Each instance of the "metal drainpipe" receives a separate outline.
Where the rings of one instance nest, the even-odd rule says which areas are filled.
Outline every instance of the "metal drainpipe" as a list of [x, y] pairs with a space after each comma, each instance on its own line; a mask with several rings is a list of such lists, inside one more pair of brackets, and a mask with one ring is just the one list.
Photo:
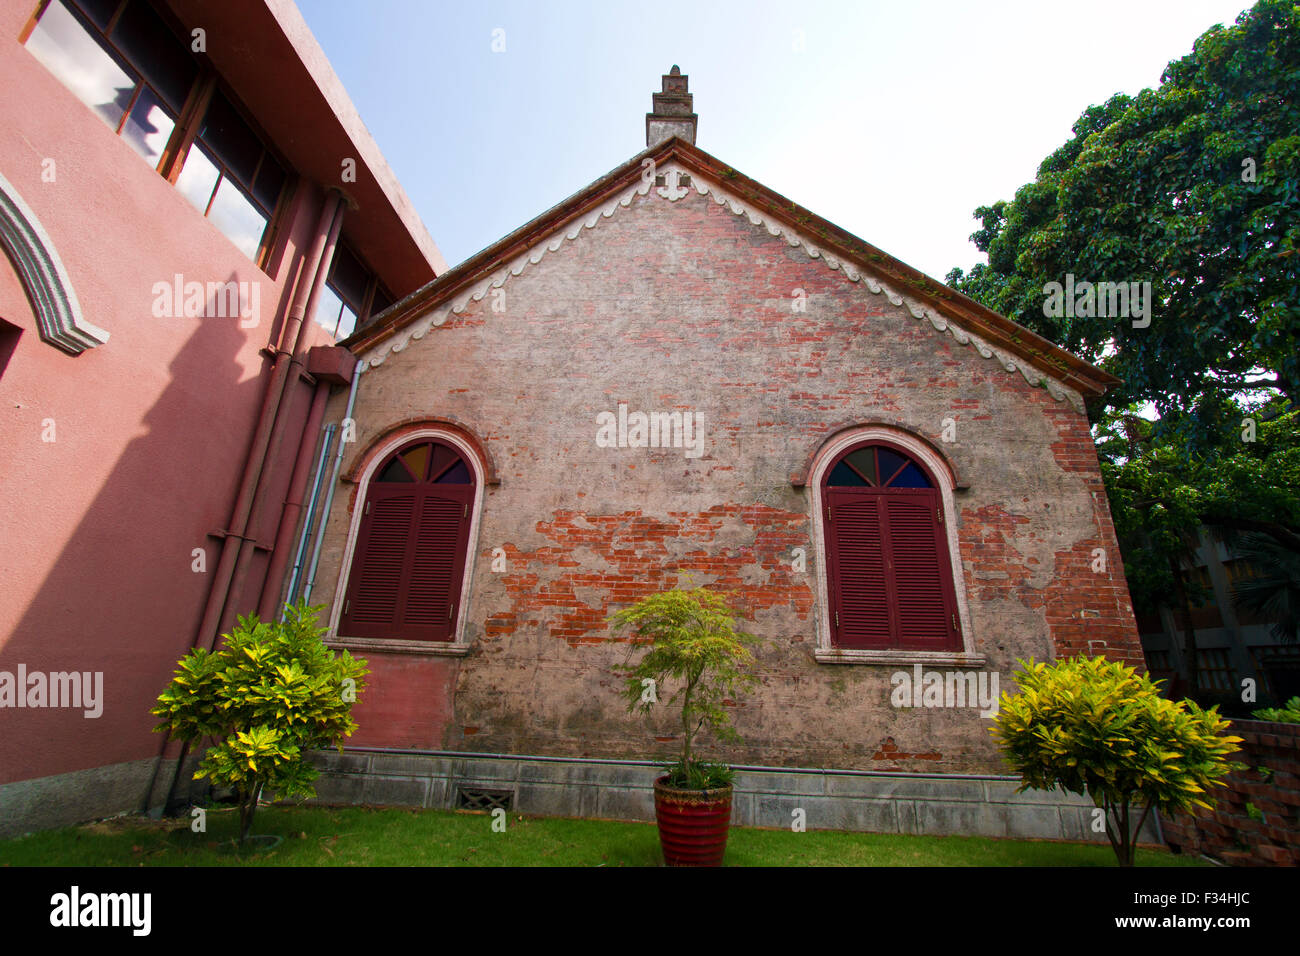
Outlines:
[[[192, 648], [204, 646], [215, 650], [222, 615], [230, 592], [240, 548], [248, 529], [256, 491], [261, 479], [273, 430], [289, 378], [291, 361], [302, 342], [308, 305], [325, 278], [321, 265], [331, 235], [337, 235], [343, 208], [343, 195], [336, 190], [329, 190], [324, 201], [311, 248], [303, 262], [294, 299], [286, 318], [252, 442], [228, 528], [223, 539], [221, 552], [200, 624], [192, 643]], [[187, 744], [182, 744], [164, 804], [164, 811], [171, 802], [189, 749]], [[151, 798], [166, 750], [172, 738], [167, 734], [162, 741], [149, 792]]]
[[332, 423], [326, 429], [315, 471], [311, 494], [295, 554], [295, 559], [285, 596], [286, 602], [295, 601], [304, 569], [308, 545], [312, 538], [315, 527], [315, 520], [327, 463], [333, 448], [333, 440], [338, 427]]
[[[329, 519], [331, 507], [346, 446], [347, 423], [352, 418], [359, 380], [366, 368], [363, 364], [359, 363], [354, 373], [340, 438], [320, 522], [316, 532], [316, 537], [303, 596], [304, 601], [309, 602], [323, 542], [325, 529]], [[336, 603], [339, 596], [335, 595]]]
[[282, 510], [269, 566], [266, 574], [258, 610], [259, 620], [270, 620], [276, 615], [293, 537], [302, 508], [303, 496], [310, 472], [317, 437], [320, 433], [326, 403], [330, 390], [330, 384], [318, 380], [315, 386], [310, 412], [301, 438], [287, 497]]
[[342, 215], [342, 195], [332, 190], [325, 200], [311, 249], [303, 264], [295, 297], [288, 314], [246, 465], [228, 529], [223, 540], [220, 557], [213, 576], [213, 581], [193, 646], [215, 648], [221, 620], [230, 592], [240, 548], [248, 529], [256, 491], [260, 483], [273, 429], [289, 377], [291, 360], [305, 329], [304, 317], [311, 292], [323, 278], [321, 263], [331, 233]]
[[[247, 578], [252, 568], [256, 542], [253, 536], [265, 525], [264, 514], [271, 502], [265, 486], [274, 471], [289, 424], [289, 401], [284, 401], [273, 425], [264, 464], [253, 500], [246, 530], [236, 551], [236, 560], [228, 590], [227, 604], [232, 596], [237, 601], [244, 592]], [[304, 309], [304, 316], [299, 318], [295, 344], [288, 356], [289, 373], [284, 391], [286, 395], [305, 369], [305, 353], [303, 346], [310, 323], [305, 318], [314, 314], [326, 281], [341, 227], [344, 207], [340, 201], [338, 212], [333, 221]], [[219, 624], [223, 621], [229, 626], [233, 625], [233, 614], [239, 609], [228, 606], [223, 612]]]
[[[394, 748], [370, 746], [349, 746], [344, 748], [344, 753], [375, 753], [389, 755], [405, 755], [460, 759], [522, 760], [542, 762], [566, 762], [595, 765], [663, 767], [668, 760], [646, 760], [578, 757], [451, 751], [414, 748]], [[735, 771], [814, 775], [839, 775], [902, 778], [1008, 782], [1022, 780], [1018, 775], [857, 770], [853, 769], [805, 767], [788, 767], [734, 764], [729, 766]]]

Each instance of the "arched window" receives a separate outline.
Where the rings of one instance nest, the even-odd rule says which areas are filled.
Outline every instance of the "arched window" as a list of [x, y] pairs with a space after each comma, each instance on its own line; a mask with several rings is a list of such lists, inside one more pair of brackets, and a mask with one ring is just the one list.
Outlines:
[[436, 439], [419, 438], [399, 448], [380, 464], [369, 482], [338, 633], [342, 637], [384, 638], [435, 641], [451, 641], [467, 556], [471, 509], [474, 503], [476, 477], [456, 447]]
[[831, 618], [830, 627], [832, 647], [842, 649], [960, 651], [962, 646], [941, 494], [927, 468], [900, 447], [889, 443], [875, 442], [848, 447], [831, 461], [822, 478], [823, 524]]

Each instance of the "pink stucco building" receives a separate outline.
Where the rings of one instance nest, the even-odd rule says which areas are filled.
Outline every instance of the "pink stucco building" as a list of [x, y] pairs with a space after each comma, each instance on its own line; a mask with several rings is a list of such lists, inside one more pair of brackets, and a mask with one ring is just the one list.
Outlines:
[[332, 343], [371, 315], [443, 272], [446, 265], [294, 5], [283, 0], [204, 3], [193, 0], [34, 0], [0, 7], [0, 247], [0, 520], [0, 834], [156, 805], [171, 786], [175, 752], [163, 752], [148, 711], [182, 655], [193, 645], [211, 645], [239, 612], [272, 610], [292, 569], [298, 517], [321, 440], [323, 404], [331, 388], [347, 383], [355, 362]]

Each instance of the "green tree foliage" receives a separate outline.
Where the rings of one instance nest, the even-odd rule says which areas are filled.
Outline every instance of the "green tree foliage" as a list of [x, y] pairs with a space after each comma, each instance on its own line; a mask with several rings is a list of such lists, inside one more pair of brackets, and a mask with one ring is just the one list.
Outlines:
[[754, 686], [758, 678], [745, 670], [755, 661], [749, 646], [757, 640], [753, 635], [736, 629], [736, 615], [721, 596], [702, 586], [689, 590], [671, 590], [649, 595], [610, 616], [615, 627], [631, 629], [635, 639], [629, 654], [639, 646], [650, 645], [626, 680], [624, 692], [629, 712], [648, 712], [659, 703], [659, 696], [669, 685], [677, 685], [667, 704], [680, 704], [682, 748], [679, 760], [668, 768], [670, 785], [692, 789], [704, 789], [730, 782], [729, 767], [697, 760], [692, 745], [699, 731], [707, 726], [719, 740], [738, 740], [726, 704]]
[[1265, 708], [1254, 711], [1253, 716], [1258, 720], [1300, 724], [1300, 696], [1292, 697], [1283, 708]]
[[284, 621], [277, 623], [259, 621], [256, 615], [245, 616], [216, 652], [197, 647], [180, 660], [176, 674], [150, 713], [162, 719], [155, 729], [190, 743], [214, 737], [194, 778], [210, 777], [214, 785], [233, 788], [239, 804], [241, 843], [247, 836], [262, 790], [284, 797], [311, 797], [318, 772], [304, 760], [305, 751], [341, 744], [356, 728], [350, 710], [364, 684], [366, 661], [352, 658], [346, 650], [337, 656], [324, 645], [315, 615], [322, 609], [301, 604], [287, 607]]
[[1165, 553], [1176, 553], [1204, 525], [1225, 536], [1250, 532], [1266, 536], [1282, 547], [1300, 553], [1300, 420], [1300, 410], [1251, 420], [1252, 440], [1244, 442], [1236, 430], [1219, 446], [1199, 453], [1190, 442], [1171, 436], [1156, 442], [1154, 424], [1133, 414], [1131, 408], [1104, 416], [1096, 432], [1100, 465], [1109, 493], [1112, 513], [1121, 542], [1139, 543], [1136, 536], [1145, 534], [1146, 555], [1135, 554], [1126, 567], [1136, 600], [1165, 592], [1173, 583], [1160, 574]]
[[[1297, 579], [1300, 541], [1300, 411], [1279, 412], [1280, 402], [1249, 412], [1242, 406], [1222, 426], [1217, 443], [1194, 442], [1175, 432], [1158, 441], [1156, 425], [1123, 408], [1106, 413], [1096, 431], [1100, 465], [1134, 603], [1139, 613], [1153, 611], [1163, 603], [1184, 612], [1186, 660], [1195, 663], [1194, 633], [1190, 628], [1190, 608], [1209, 596], [1188, 575], [1203, 530], [1227, 542], [1256, 573], [1235, 586], [1238, 604], [1270, 619], [1279, 638], [1293, 633], [1300, 606], [1300, 583]], [[1196, 669], [1192, 669], [1190, 693], [1198, 692]]]
[[1230, 727], [1213, 708], [1204, 711], [1189, 701], [1174, 702], [1160, 696], [1156, 684], [1121, 663], [1083, 656], [1050, 664], [1020, 661], [1016, 677], [1020, 694], [1003, 693], [992, 730], [1007, 761], [1024, 778], [1019, 790], [1056, 788], [1090, 797], [1104, 815], [1106, 832], [1121, 866], [1132, 866], [1136, 839], [1152, 807], [1170, 813], [1211, 806], [1205, 799], [1209, 787], [1240, 766], [1227, 759], [1242, 738], [1220, 734]]
[[[1300, 404], [1300, 7], [1291, 0], [1261, 0], [1229, 27], [1215, 26], [1199, 37], [1191, 53], [1168, 64], [1159, 87], [1131, 97], [1121, 93], [1082, 112], [1068, 141], [1041, 163], [1036, 177], [1011, 199], [975, 210], [982, 227], [970, 237], [988, 262], [948, 276], [949, 285], [1118, 376], [1124, 383], [1091, 405], [1102, 470], [1136, 608], [1150, 611], [1160, 602], [1185, 611], [1202, 597], [1188, 572], [1203, 528], [1233, 544], [1265, 541], [1251, 553], [1260, 580], [1238, 593], [1288, 629], [1294, 620], [1289, 571], [1300, 552], [1300, 467], [1295, 410]], [[1065, 284], [1068, 275], [1077, 283], [1151, 283], [1150, 324], [1099, 312], [1076, 299], [1074, 316], [1049, 308], [1049, 283]], [[1245, 418], [1259, 423], [1258, 442], [1245, 437]], [[1192, 694], [1197, 692], [1196, 654], [1189, 653]], [[1194, 633], [1185, 621], [1184, 643], [1194, 652]]]
[[[983, 227], [971, 237], [989, 263], [949, 273], [949, 285], [1122, 378], [1125, 383], [1106, 399], [1111, 406], [1153, 403], [1165, 425], [1202, 435], [1213, 431], [1226, 399], [1259, 390], [1300, 404], [1300, 66], [1300, 8], [1290, 0], [1262, 0], [1229, 27], [1215, 26], [1199, 38], [1192, 53], [1168, 65], [1159, 88], [1131, 97], [1121, 94], [1084, 112], [1073, 128], [1074, 136], [1040, 165], [1037, 179], [1018, 190], [1014, 199], [976, 210]], [[1154, 295], [1150, 327], [1136, 329], [1128, 319], [1045, 316], [1045, 284], [1064, 281], [1067, 273], [1085, 281], [1151, 282]]]

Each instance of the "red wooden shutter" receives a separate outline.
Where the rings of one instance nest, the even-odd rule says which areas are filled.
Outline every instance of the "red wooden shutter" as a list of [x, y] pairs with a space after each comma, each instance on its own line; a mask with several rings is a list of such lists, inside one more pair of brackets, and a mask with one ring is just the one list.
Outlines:
[[366, 516], [359, 537], [351, 587], [343, 623], [353, 625], [346, 633], [353, 633], [358, 628], [387, 627], [395, 622], [398, 600], [415, 513], [415, 495], [409, 488], [396, 495], [384, 496], [386, 489], [378, 490], [369, 499], [370, 510]]
[[[824, 521], [833, 646], [850, 649], [961, 650], [961, 638], [956, 619], [956, 602], [948, 544], [941, 516], [941, 498], [930, 477], [900, 451], [881, 444], [871, 456], [862, 455], [863, 446], [845, 453], [828, 469], [823, 487], [827, 508]], [[888, 458], [888, 468], [876, 469], [876, 463]]]
[[413, 633], [418, 630], [423, 639], [450, 640], [455, 608], [459, 604], [461, 576], [464, 565], [464, 534], [467, 530], [467, 522], [462, 520], [465, 503], [455, 497], [429, 493], [423, 501], [418, 529], [415, 534], [408, 582], [401, 611], [401, 624], [404, 630]]
[[860, 649], [889, 647], [891, 643], [890, 605], [884, 562], [884, 549], [878, 495], [832, 491], [828, 495], [829, 516], [827, 537], [829, 554], [828, 567], [834, 617], [832, 624], [837, 646]]
[[[340, 626], [340, 636], [440, 641], [451, 641], [459, 605], [468, 548], [469, 511], [474, 499], [474, 484], [437, 483], [437, 477], [459, 458], [445, 446], [436, 446], [434, 463], [442, 465], [430, 471], [430, 477], [419, 483], [377, 481], [369, 487]], [[409, 448], [394, 454], [393, 462]], [[429, 460], [424, 456], [413, 458], [418, 462]]]
[[899, 491], [882, 495], [886, 515], [888, 550], [895, 605], [898, 646], [922, 649], [960, 649], [955, 626], [955, 608], [949, 599], [951, 592], [947, 544], [942, 535], [943, 527], [939, 519], [939, 501], [937, 493]]

